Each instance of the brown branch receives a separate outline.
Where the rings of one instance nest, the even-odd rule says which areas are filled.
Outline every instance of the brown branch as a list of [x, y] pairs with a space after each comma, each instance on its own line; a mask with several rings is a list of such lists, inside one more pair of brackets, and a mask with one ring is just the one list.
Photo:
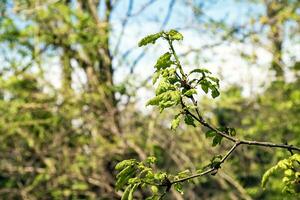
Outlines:
[[196, 178], [202, 176], [206, 175], [215, 171], [217, 169], [211, 168], [203, 172], [197, 174], [191, 175], [191, 176], [176, 180], [172, 182], [171, 181], [171, 185], [178, 183], [187, 181], [188, 180]]
[[296, 147], [294, 147], [291, 145], [279, 144], [275, 144], [267, 142], [263, 142], [253, 141], [242, 140], [240, 141], [236, 139], [235, 143], [230, 150], [229, 150], [218, 164], [205, 171], [200, 173], [194, 174], [190, 176], [170, 182], [170, 185], [172, 185], [176, 183], [188, 181], [188, 180], [192, 179], [209, 174], [209, 173], [213, 175], [216, 174], [221, 166], [236, 149], [239, 145], [244, 145], [242, 144], [249, 145], [262, 146], [274, 148], [280, 148], [294, 150], [300, 151], [300, 148]]
[[255, 141], [245, 140], [241, 140], [240, 143], [243, 144], [251, 146], [261, 146], [273, 148], [280, 148], [289, 150], [293, 150], [298, 151], [300, 152], [300, 148], [292, 145], [283, 144], [279, 144], [268, 142]]
[[206, 122], [202, 117], [200, 119], [198, 118], [193, 114], [190, 111], [186, 110], [187, 113], [204, 126], [214, 131], [218, 134], [227, 139], [233, 142], [241, 144], [256, 146], [261, 146], [273, 148], [280, 148], [290, 150], [295, 150], [300, 152], [300, 148], [292, 145], [283, 144], [279, 144], [268, 142], [255, 141], [247, 140], [240, 140], [231, 136], [224, 132], [219, 130]]
[[171, 185], [176, 184], [174, 183], [184, 182], [188, 180], [193, 179], [198, 177], [203, 176], [210, 173], [211, 174], [213, 175], [217, 173], [219, 168], [221, 167], [221, 166], [235, 150], [241, 143], [240, 142], [236, 142], [232, 147], [225, 155], [218, 164], [203, 172], [192, 175], [181, 179], [176, 180], [172, 182], [171, 181]]

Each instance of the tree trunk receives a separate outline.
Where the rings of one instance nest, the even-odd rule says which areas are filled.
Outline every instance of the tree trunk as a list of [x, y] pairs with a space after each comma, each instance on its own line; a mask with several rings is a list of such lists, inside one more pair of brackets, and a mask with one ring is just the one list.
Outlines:
[[279, 79], [283, 79], [284, 75], [284, 72], [282, 60], [282, 49], [284, 30], [284, 24], [280, 20], [278, 17], [278, 13], [283, 9], [284, 9], [284, 4], [277, 0], [275, 1], [266, 1], [267, 10], [268, 24], [270, 28], [269, 33], [269, 38], [271, 42], [271, 52], [273, 56], [271, 64], [271, 69], [275, 71], [276, 78]]

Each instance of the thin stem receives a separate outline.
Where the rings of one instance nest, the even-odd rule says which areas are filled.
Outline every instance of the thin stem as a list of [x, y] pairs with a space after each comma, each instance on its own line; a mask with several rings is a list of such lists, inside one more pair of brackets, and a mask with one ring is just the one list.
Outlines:
[[184, 182], [188, 180], [193, 179], [198, 177], [203, 176], [207, 174], [212, 173], [214, 174], [217, 173], [217, 172], [220, 167], [226, 160], [235, 150], [241, 143], [240, 142], [236, 142], [232, 147], [225, 155], [219, 163], [218, 166], [211, 167], [211, 168], [203, 172], [196, 174], [171, 182], [171, 184], [179, 183], [180, 182]]
[[[210, 129], [211, 130], [215, 131], [216, 133], [229, 140], [233, 142], [237, 142], [239, 140], [233, 137], [228, 135], [228, 134], [221, 131], [209, 124], [203, 119], [199, 113], [200, 118], [199, 116], [199, 118], [192, 113], [188, 110], [186, 110], [186, 113], [193, 117], [196, 120], [201, 124], [206, 127]], [[184, 104], [183, 105], [186, 107]]]
[[191, 175], [191, 176], [176, 180], [170, 183], [172, 184], [172, 185], [176, 183], [188, 181], [187, 180], [193, 179], [198, 177], [203, 176], [212, 172], [216, 170], [215, 168], [211, 168], [203, 172], [197, 174]]
[[251, 146], [261, 146], [273, 148], [280, 148], [289, 150], [293, 150], [298, 151], [300, 152], [300, 148], [292, 145], [282, 144], [277, 144], [269, 142], [254, 141], [246, 140], [241, 140], [240, 143], [243, 144]]
[[181, 74], [184, 80], [188, 79], [187, 78], [184, 72], [180, 62], [179, 58], [176, 53], [174, 49], [174, 47], [172, 41], [168, 35], [167, 38], [166, 38], [169, 44], [170, 48], [171, 51], [174, 56], [175, 60], [175, 62], [177, 66], [178, 67]]
[[[186, 110], [186, 113], [193, 117], [196, 120], [204, 126], [214, 131], [218, 134], [227, 139], [233, 142], [238, 142], [241, 144], [256, 146], [261, 146], [273, 148], [280, 148], [290, 150], [295, 150], [300, 152], [300, 148], [292, 145], [282, 144], [278, 144], [269, 142], [265, 142], [246, 140], [240, 140], [238, 139], [228, 135], [227, 133], [223, 132], [209, 124], [202, 118], [200, 114], [199, 113], [199, 118], [192, 113], [188, 110]], [[185, 107], [186, 107], [183, 102], [182, 101], [182, 105]], [[197, 110], [196, 111], [197, 113]]]
[[232, 147], [225, 155], [220, 162], [220, 165], [225, 162], [225, 161], [236, 149], [241, 143], [242, 142], [236, 142]]

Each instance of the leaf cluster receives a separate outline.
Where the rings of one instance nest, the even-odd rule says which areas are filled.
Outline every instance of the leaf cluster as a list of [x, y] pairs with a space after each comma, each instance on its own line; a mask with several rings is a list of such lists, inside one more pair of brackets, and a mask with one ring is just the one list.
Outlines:
[[168, 182], [167, 175], [166, 173], [162, 172], [155, 173], [150, 166], [156, 163], [156, 157], [148, 157], [145, 161], [139, 162], [134, 159], [124, 160], [117, 164], [115, 168], [119, 172], [117, 175], [116, 189], [120, 189], [125, 187], [125, 189], [122, 196], [122, 200], [133, 200], [134, 192], [140, 188], [146, 189], [150, 190], [152, 195], [146, 199], [151, 200], [156, 200], [160, 199], [161, 193], [163, 193], [158, 186], [167, 186]]
[[300, 154], [294, 154], [288, 158], [280, 161], [274, 166], [267, 170], [264, 174], [262, 178], [262, 186], [264, 189], [271, 176], [281, 171], [283, 171], [284, 176], [283, 176], [282, 180], [283, 186], [283, 192], [292, 193], [299, 193], [300, 191]]

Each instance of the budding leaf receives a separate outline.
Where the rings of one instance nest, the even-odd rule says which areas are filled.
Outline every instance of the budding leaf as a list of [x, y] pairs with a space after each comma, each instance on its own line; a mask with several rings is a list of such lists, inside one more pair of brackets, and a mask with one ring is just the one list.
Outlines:
[[217, 133], [213, 130], [208, 130], [205, 135], [206, 135], [207, 138], [212, 137], [214, 137], [216, 134]]
[[135, 167], [133, 166], [128, 166], [120, 172], [116, 177], [117, 177], [116, 188], [119, 189], [121, 188], [128, 183], [129, 179], [132, 178], [135, 173]]
[[175, 190], [181, 194], [182, 196], [184, 194], [183, 189], [182, 183], [178, 183], [174, 184], [174, 186]]
[[121, 200], [128, 200], [128, 197], [131, 190], [131, 185], [127, 186], [122, 196]]
[[153, 194], [157, 194], [158, 192], [158, 187], [153, 185], [152, 187], [151, 185], [151, 190]]
[[210, 74], [212, 73], [208, 70], [203, 68], [200, 68], [192, 70], [189, 74], [196, 73], [205, 73]]
[[137, 161], [134, 159], [130, 159], [128, 160], [124, 160], [118, 163], [115, 167], [116, 170], [120, 171], [124, 169], [126, 167], [130, 165], [132, 165]]
[[213, 137], [213, 142], [212, 146], [217, 146], [215, 145], [221, 144], [221, 142], [223, 138], [221, 135], [216, 134], [214, 138]]
[[290, 157], [286, 159], [284, 159], [280, 161], [274, 166], [267, 170], [264, 174], [262, 178], [262, 182], [261, 183], [264, 189], [270, 177], [276, 173], [280, 172], [284, 172], [283, 174], [284, 176], [282, 180], [283, 184], [283, 190], [284, 192], [293, 193], [297, 193], [297, 180], [299, 177], [300, 173], [294, 170], [299, 166], [300, 160], [300, 154], [295, 154]]
[[179, 115], [176, 115], [174, 119], [172, 121], [171, 126], [172, 131], [173, 130], [177, 129], [177, 128], [179, 125], [182, 117], [180, 113]]
[[215, 77], [209, 76], [207, 76], [207, 78], [216, 83], [217, 86], [219, 86], [219, 79]]
[[211, 94], [213, 98], [215, 98], [219, 96], [220, 94], [217, 88], [213, 88]]
[[152, 79], [152, 84], [155, 84], [159, 78], [160, 74], [160, 72], [156, 71], [153, 76]]
[[197, 94], [197, 91], [194, 89], [191, 89], [187, 90], [184, 94], [185, 96], [190, 97], [194, 94]]
[[175, 86], [171, 84], [167, 81], [163, 79], [158, 85], [156, 91], [155, 90], [156, 95], [159, 95], [165, 92], [169, 91], [173, 90], [172, 91], [176, 90], [176, 87]]
[[140, 184], [134, 184], [130, 191], [128, 195], [128, 200], [133, 200], [133, 194], [135, 190], [136, 190], [139, 185]]
[[211, 164], [211, 167], [215, 168], [219, 168], [221, 163], [222, 157], [222, 155], [216, 155], [218, 156], [214, 156], [211, 161], [210, 166]]
[[145, 161], [147, 162], [145, 163], [152, 164], [156, 163], [157, 160], [156, 157], [152, 156], [148, 157]]
[[205, 84], [201, 84], [201, 86], [202, 90], [206, 93], [208, 93], [208, 86]]
[[236, 134], [236, 130], [233, 128], [227, 128], [227, 131], [230, 136], [235, 136]]
[[150, 105], [154, 106], [155, 105], [159, 105], [159, 103], [161, 100], [161, 96], [156, 96], [152, 98], [153, 99], [148, 100], [148, 103], [147, 101], [146, 106]]
[[171, 29], [168, 33], [172, 40], [183, 40], [183, 35], [177, 31], [172, 29], [172, 31]]
[[160, 32], [158, 33], [149, 35], [145, 37], [141, 40], [140, 41], [138, 44], [139, 47], [147, 45], [151, 43], [154, 44], [158, 38], [159, 39], [162, 35], [162, 32]]
[[193, 117], [189, 115], [185, 115], [185, 119], [184, 120], [187, 125], [191, 125], [195, 127], [196, 127], [194, 120], [194, 118]]
[[155, 68], [159, 69], [158, 70], [167, 68], [168, 66], [169, 68], [172, 63], [171, 59], [170, 61], [171, 57], [171, 53], [168, 52], [159, 57], [156, 64], [155, 63]]

